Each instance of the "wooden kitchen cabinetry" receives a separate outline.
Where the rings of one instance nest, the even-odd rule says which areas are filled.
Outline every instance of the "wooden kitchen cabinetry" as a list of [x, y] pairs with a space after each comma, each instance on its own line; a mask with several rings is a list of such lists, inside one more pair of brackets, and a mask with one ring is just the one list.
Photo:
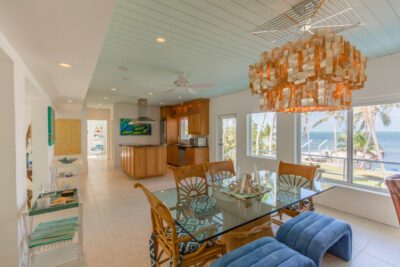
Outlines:
[[188, 147], [186, 150], [186, 165], [201, 164], [209, 161], [209, 151], [208, 147]]
[[167, 160], [168, 164], [174, 165], [175, 166], [179, 166], [179, 150], [178, 146], [174, 145], [171, 145], [167, 147]]
[[156, 176], [160, 176], [164, 174], [167, 170], [167, 150], [166, 146], [138, 145], [140, 146], [130, 145], [122, 145], [121, 148], [121, 166], [124, 172], [131, 177], [140, 178]]

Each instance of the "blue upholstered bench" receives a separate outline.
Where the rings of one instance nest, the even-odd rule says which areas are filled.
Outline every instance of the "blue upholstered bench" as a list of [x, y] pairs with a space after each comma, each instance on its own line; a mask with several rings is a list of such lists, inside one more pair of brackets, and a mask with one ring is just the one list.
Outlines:
[[351, 260], [352, 254], [352, 231], [350, 225], [342, 221], [337, 220], [333, 218], [313, 212], [303, 212], [302, 214], [288, 221], [280, 227], [276, 236], [277, 240], [313, 260], [317, 266], [321, 265], [322, 258], [327, 251], [332, 254], [346, 261]]
[[314, 261], [304, 256], [292, 249], [270, 237], [264, 237], [243, 246], [223, 256], [213, 263], [211, 267], [246, 267], [250, 266], [255, 267], [273, 267], [277, 266], [284, 267], [315, 267]]

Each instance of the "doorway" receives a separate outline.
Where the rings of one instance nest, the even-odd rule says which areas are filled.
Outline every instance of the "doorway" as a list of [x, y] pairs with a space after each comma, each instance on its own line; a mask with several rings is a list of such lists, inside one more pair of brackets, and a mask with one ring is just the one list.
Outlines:
[[108, 157], [107, 156], [107, 120], [87, 120], [87, 132], [88, 158]]
[[236, 135], [236, 115], [220, 115], [219, 118], [219, 135], [218, 140], [219, 146], [218, 159], [223, 161], [231, 159], [236, 167], [236, 144], [237, 140]]

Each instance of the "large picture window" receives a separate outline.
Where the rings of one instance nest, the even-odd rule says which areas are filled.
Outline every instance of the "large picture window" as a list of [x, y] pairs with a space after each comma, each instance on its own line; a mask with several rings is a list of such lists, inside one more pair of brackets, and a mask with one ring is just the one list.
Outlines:
[[400, 104], [387, 104], [383, 105], [360, 106], [353, 109], [353, 182], [357, 184], [381, 188], [385, 188], [384, 181], [385, 177], [400, 172]]
[[[400, 172], [400, 104], [384, 104], [354, 107], [351, 111], [324, 112], [310, 112], [301, 114], [301, 159], [303, 163], [317, 164], [321, 167], [323, 178], [339, 180], [343, 182], [369, 188], [385, 189], [384, 178]], [[348, 127], [351, 127], [349, 132]]]
[[264, 113], [254, 113], [248, 115], [248, 125], [249, 129], [248, 133], [249, 135], [248, 142], [248, 153], [250, 156], [261, 157], [276, 157], [276, 113], [270, 112]]
[[337, 180], [346, 180], [347, 160], [347, 111], [336, 111], [334, 112], [311, 112], [302, 114], [301, 149], [301, 157], [303, 162], [319, 165], [323, 173], [324, 177]]

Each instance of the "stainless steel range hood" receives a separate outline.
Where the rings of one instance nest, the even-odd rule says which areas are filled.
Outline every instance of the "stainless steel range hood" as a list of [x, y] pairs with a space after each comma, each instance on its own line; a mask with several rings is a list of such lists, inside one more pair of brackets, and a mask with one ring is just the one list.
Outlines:
[[137, 104], [137, 109], [138, 117], [134, 118], [129, 124], [155, 124], [158, 123], [147, 115], [147, 107], [148, 107], [147, 103], [147, 99], [146, 99], [140, 98], [142, 99], [138, 99]]

